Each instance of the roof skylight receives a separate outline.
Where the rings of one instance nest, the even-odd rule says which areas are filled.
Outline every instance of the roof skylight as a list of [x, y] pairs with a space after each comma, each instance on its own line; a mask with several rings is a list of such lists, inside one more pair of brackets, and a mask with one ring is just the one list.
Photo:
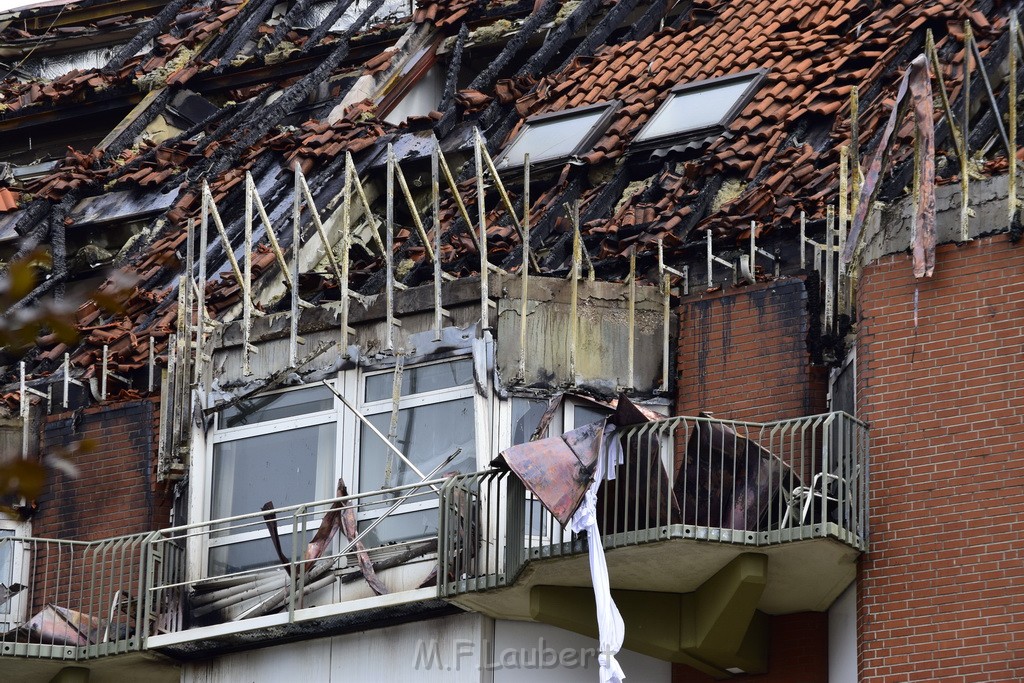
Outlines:
[[646, 142], [671, 136], [680, 136], [719, 128], [728, 124], [748, 101], [765, 72], [760, 70], [677, 85], [666, 100], [635, 138], [635, 142]]
[[525, 154], [529, 153], [532, 165], [559, 161], [588, 151], [604, 131], [618, 106], [618, 102], [606, 102], [573, 109], [530, 117], [525, 123], [516, 137], [506, 148], [497, 161], [498, 168], [509, 168], [523, 165]]

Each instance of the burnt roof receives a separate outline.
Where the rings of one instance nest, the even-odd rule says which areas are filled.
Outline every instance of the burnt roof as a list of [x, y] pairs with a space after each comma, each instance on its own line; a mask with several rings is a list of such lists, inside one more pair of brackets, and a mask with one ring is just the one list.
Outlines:
[[[0, 189], [0, 213], [20, 211], [15, 228], [31, 242], [46, 241], [55, 224], [74, 231], [76, 204], [105, 193], [130, 192], [151, 228], [122, 251], [121, 264], [139, 281], [123, 313], [110, 317], [90, 303], [78, 310], [82, 341], [73, 350], [43, 339], [32, 360], [37, 373], [47, 373], [70, 350], [75, 366], [93, 375], [101, 346], [108, 343], [116, 372], [141, 368], [152, 346], [163, 355], [177, 314], [172, 293], [180, 273], [186, 223], [199, 215], [201, 182], [208, 181], [217, 204], [240, 206], [245, 172], [256, 177], [274, 220], [290, 211], [290, 168], [297, 162], [307, 176], [322, 210], [339, 193], [345, 152], [353, 154], [361, 174], [372, 179], [387, 142], [421, 159], [432, 135], [459, 161], [465, 161], [473, 127], [478, 127], [495, 155], [513, 139], [527, 117], [613, 100], [622, 104], [590, 151], [535, 179], [532, 195], [533, 247], [548, 272], [566, 268], [569, 227], [562, 205], [580, 200], [584, 242], [602, 278], [623, 278], [627, 251], [635, 246], [648, 264], [661, 241], [671, 263], [686, 262], [709, 232], [726, 247], [745, 237], [753, 219], [764, 236], [791, 242], [801, 210], [814, 225], [838, 191], [839, 148], [851, 143], [850, 94], [858, 87], [861, 159], [870, 155], [908, 62], [923, 51], [926, 30], [933, 31], [950, 100], [962, 108], [963, 23], [969, 21], [991, 74], [1006, 52], [1007, 7], [983, 0], [697, 0], [672, 6], [644, 0], [525, 1], [418, 0], [409, 18], [374, 15], [381, 2], [352, 4], [362, 15], [342, 30], [301, 27], [298, 20], [311, 2], [291, 2], [285, 15], [274, 15], [275, 0], [179, 0], [134, 4], [132, 13], [117, 13], [115, 3], [85, 0], [63, 8], [42, 7], [0, 22], [0, 135], [38, 134], [42, 138], [84, 116], [113, 111], [122, 122], [93, 146], [66, 149], [52, 173]], [[675, 86], [756, 69], [766, 73], [752, 98], [724, 128], [650, 148], [633, 140]], [[73, 69], [51, 80], [16, 76], [33, 47], [75, 37], [74, 51], [107, 45], [112, 55], [104, 66]], [[457, 278], [478, 273], [480, 258], [451, 198], [441, 205], [443, 268]], [[382, 116], [432, 68], [443, 71], [444, 89], [437, 108], [394, 127]], [[499, 203], [488, 207], [490, 261], [510, 271], [521, 266], [520, 237]], [[426, 252], [408, 220], [395, 237], [406, 285], [427, 281]], [[207, 300], [215, 315], [236, 303], [241, 289], [214, 246]], [[367, 294], [381, 289], [380, 256], [357, 248], [353, 254], [353, 286]], [[472, 163], [456, 169], [471, 216], [475, 216]], [[938, 151], [951, 159], [941, 183], [959, 174], [949, 135], [939, 128]], [[272, 251], [260, 244], [253, 259], [256, 278], [276, 267]], [[893, 156], [904, 179], [911, 129], [906, 126]], [[163, 116], [179, 131], [157, 140], [143, 133]], [[981, 170], [998, 171], [1007, 163], [997, 144]], [[354, 94], [353, 85], [368, 77], [378, 79], [365, 100]], [[511, 200], [521, 205], [522, 183], [509, 179]], [[992, 133], [992, 115], [978, 114], [978, 128]], [[400, 63], [409, 51], [406, 41], [416, 41], [416, 63]]]

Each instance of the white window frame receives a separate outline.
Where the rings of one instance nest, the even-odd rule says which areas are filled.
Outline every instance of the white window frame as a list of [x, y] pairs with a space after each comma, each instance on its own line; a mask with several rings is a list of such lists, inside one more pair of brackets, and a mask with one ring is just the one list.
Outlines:
[[495, 160], [495, 165], [498, 170], [522, 168], [523, 162], [510, 160], [509, 155], [516, 145], [528, 135], [531, 127], [538, 128], [562, 118], [571, 118], [600, 111], [600, 116], [589, 126], [587, 131], [573, 148], [569, 154], [557, 155], [530, 154], [531, 167], [535, 165], [539, 167], [557, 165], [590, 151], [606, 132], [613, 118], [623, 103], [617, 100], [611, 100], [594, 104], [553, 112], [531, 116], [525, 120], [514, 138], [508, 142]]
[[[464, 385], [400, 396], [399, 410], [443, 403], [467, 398], [479, 399], [476, 389], [475, 366], [471, 381]], [[371, 377], [394, 373], [395, 367], [361, 372], [358, 380], [359, 398], [358, 406], [361, 413], [368, 418], [375, 415], [392, 413], [392, 400], [390, 395], [383, 399], [371, 401], [365, 401], [367, 382]], [[351, 448], [351, 482], [355, 490], [361, 493], [371, 493], [379, 489], [360, 490], [362, 435], [366, 425], [360, 424], [354, 435], [354, 442]], [[486, 414], [486, 407], [481, 405], [479, 400], [473, 400], [473, 409], [476, 458], [475, 467], [480, 468], [481, 454], [486, 452], [482, 447], [486, 442], [486, 430], [481, 428], [481, 415]], [[475, 359], [471, 353], [462, 353], [435, 360], [403, 366], [403, 373], [419, 368], [466, 360], [473, 364]], [[389, 514], [395, 515], [439, 508], [439, 501], [435, 499], [404, 504]], [[384, 515], [388, 508], [383, 506], [378, 510], [357, 512], [357, 523], [371, 521]], [[438, 478], [444, 473], [435, 473], [430, 479]], [[387, 430], [380, 431], [387, 436]]]
[[[340, 475], [344, 438], [343, 422], [338, 418], [343, 406], [332, 394], [332, 408], [305, 414], [233, 427], [221, 427], [222, 411], [215, 414], [215, 427], [212, 438], [207, 439], [205, 474], [208, 485], [204, 487], [203, 511], [205, 520], [213, 523], [214, 473], [215, 450], [217, 444], [306, 427], [335, 423], [335, 451], [329, 468], [332, 472], [332, 479], [322, 499], [334, 496], [334, 484]], [[271, 537], [266, 527], [254, 527], [249, 530], [215, 537], [214, 529], [211, 525], [207, 534], [203, 535], [204, 543], [201, 575], [205, 577], [215, 575], [210, 569], [210, 553], [215, 548]], [[307, 390], [318, 385], [309, 384], [265, 393], [263, 397]], [[278, 532], [283, 537], [294, 533], [293, 525], [282, 519], [279, 523]]]
[[[10, 598], [6, 605], [6, 610], [0, 609], [0, 628], [7, 630], [20, 626], [27, 618], [27, 609], [29, 598], [31, 578], [30, 574], [31, 566], [30, 547], [22, 541], [15, 540], [10, 542], [12, 546], [11, 568], [9, 576], [3, 572], [4, 568], [0, 566], [0, 582], [8, 586], [17, 583], [23, 587], [21, 591]], [[12, 518], [0, 512], [0, 530], [3, 534], [2, 538], [11, 537], [15, 539], [25, 539], [31, 537], [31, 523]]]
[[[190, 575], [200, 580], [223, 574], [211, 567], [211, 549], [269, 537], [269, 531], [262, 525], [222, 535], [214, 532], [213, 502], [216, 495], [214, 477], [215, 451], [218, 444], [304, 427], [335, 424], [335, 449], [328, 470], [333, 471], [329, 492], [317, 499], [333, 498], [335, 481], [340, 477], [345, 481], [351, 494], [372, 494], [379, 489], [361, 490], [359, 477], [361, 440], [366, 428], [357, 415], [334, 396], [331, 408], [289, 417], [230, 427], [223, 427], [223, 411], [216, 411], [212, 428], [208, 434], [196, 429], [192, 437], [202, 458], [195, 458], [192, 466], [195, 496], [191, 498], [190, 510], [207, 525], [207, 532], [194, 536], [195, 545], [190, 547]], [[486, 344], [475, 344], [457, 350], [440, 358], [411, 362], [403, 367], [403, 372], [426, 366], [465, 361], [472, 365], [472, 380], [464, 385], [402, 396], [399, 406], [404, 409], [468, 398], [472, 398], [475, 459], [464, 466], [468, 473], [486, 467], [493, 457], [491, 427], [492, 395], [491, 378], [484, 373]], [[366, 417], [391, 412], [391, 396], [373, 401], [364, 401], [367, 381], [372, 377], [394, 372], [394, 364], [369, 368], [359, 367], [339, 372], [331, 382], [340, 395], [351, 398], [351, 402]], [[438, 509], [439, 500], [410, 502], [391, 514]], [[311, 389], [316, 382], [267, 392], [260, 396], [268, 396]], [[357, 520], [361, 522], [382, 516], [388, 505], [376, 511], [357, 511]], [[280, 518], [278, 530], [283, 537], [296, 531], [287, 519]], [[433, 474], [432, 479], [443, 477], [444, 471]]]
[[[718, 131], [729, 125], [750, 101], [753, 95], [761, 85], [767, 72], [767, 69], [755, 69], [734, 74], [678, 84], [671, 89], [668, 96], [633, 139], [634, 145], [655, 147], [677, 140], [704, 135]], [[661, 116], [665, 115], [676, 97], [724, 85], [732, 81], [751, 79], [747, 86], [717, 122], [707, 125], [684, 128], [671, 132], [654, 135], [648, 133]]]

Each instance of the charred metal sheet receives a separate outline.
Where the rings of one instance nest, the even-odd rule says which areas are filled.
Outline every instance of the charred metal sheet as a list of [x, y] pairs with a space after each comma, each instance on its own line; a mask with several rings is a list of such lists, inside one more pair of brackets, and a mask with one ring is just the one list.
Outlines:
[[[880, 188], [879, 181], [894, 144], [893, 139], [909, 105], [913, 103], [915, 124], [920, 146], [916, 153], [923, 163], [917, 178], [920, 187], [915, 188], [915, 195], [918, 199], [912, 245], [915, 277], [931, 276], [934, 269], [935, 229], [935, 180], [933, 107], [930, 80], [926, 58], [922, 55], [911, 63], [900, 84], [892, 111], [884, 129], [875, 154], [865, 174], [845, 250], [841, 256], [844, 263], [851, 262], [858, 248], [862, 231]], [[909, 91], [911, 99], [906, 98]]]
[[500, 458], [523, 482], [528, 489], [534, 493], [548, 511], [564, 526], [578, 507], [593, 478], [594, 467], [601, 448], [604, 430], [604, 422], [596, 422], [573, 430], [557, 437], [552, 437], [518, 445], [502, 451]]
[[[613, 478], [609, 477], [598, 492], [596, 512], [599, 527], [603, 534], [642, 530], [680, 522], [682, 516], [675, 494], [668, 494], [669, 506], [665, 505], [666, 495], [672, 488], [671, 480], [662, 463], [659, 433], [654, 431], [645, 436], [640, 435], [623, 441], [623, 462], [618, 465]], [[624, 395], [620, 395], [616, 405], [616, 410], [610, 421], [621, 427], [646, 423], [662, 417], [633, 403]]]
[[49, 604], [18, 629], [19, 639], [24, 638], [29, 642], [58, 645], [86, 646], [97, 642], [102, 628], [100, 619], [83, 613], [53, 604]]
[[767, 520], [781, 518], [781, 511], [785, 504], [780, 490], [782, 482], [799, 481], [799, 477], [777, 457], [751, 440], [741, 436], [728, 426], [717, 422], [697, 421], [691, 430], [682, 470], [676, 478], [674, 492], [677, 500], [683, 503], [685, 524], [744, 530], [767, 529]]

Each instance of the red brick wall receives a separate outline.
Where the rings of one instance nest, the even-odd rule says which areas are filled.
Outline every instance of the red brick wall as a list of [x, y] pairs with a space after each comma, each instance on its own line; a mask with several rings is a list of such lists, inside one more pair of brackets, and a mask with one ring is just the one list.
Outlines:
[[[826, 613], [807, 612], [789, 615], [770, 617], [768, 673], [738, 677], [736, 681], [756, 683], [828, 683], [828, 617]], [[715, 680], [685, 665], [673, 665], [672, 683], [710, 683]]]
[[156, 400], [136, 400], [84, 409], [80, 412], [56, 414], [47, 417], [43, 430], [42, 451], [88, 439], [93, 443], [92, 449], [73, 457], [79, 477], [71, 478], [60, 472], [53, 472], [45, 492], [39, 499], [39, 509], [33, 521], [33, 536], [80, 540], [92, 540], [153, 530], [168, 525], [172, 490], [156, 482], [155, 470], [157, 449], [159, 408]]
[[886, 257], [865, 269], [859, 296], [861, 316], [858, 344], [860, 416], [871, 424], [871, 546], [861, 565], [858, 626], [861, 681], [1020, 681], [1024, 665], [1024, 459], [1020, 454], [1024, 438], [1024, 245], [1011, 245], [1003, 235], [938, 249], [936, 275], [929, 280], [914, 281], [908, 255]]
[[[788, 279], [772, 283], [696, 296], [683, 301], [679, 311], [678, 367], [679, 373], [676, 414], [691, 415], [710, 410], [717, 418], [756, 421], [792, 418], [826, 411], [827, 370], [812, 365], [808, 344], [810, 317], [807, 307], [807, 291], [803, 279]], [[769, 673], [741, 679], [769, 683], [825, 683], [828, 677], [827, 613], [803, 613], [770, 618]], [[714, 680], [684, 665], [673, 666], [673, 683], [701, 683]]]
[[827, 392], [827, 370], [812, 366], [807, 343], [809, 324], [806, 288], [802, 279], [786, 279], [777, 282], [684, 299], [679, 314], [678, 368], [679, 374], [676, 415], [696, 415], [703, 410], [713, 412], [717, 418], [756, 421], [790, 418], [825, 412]]

